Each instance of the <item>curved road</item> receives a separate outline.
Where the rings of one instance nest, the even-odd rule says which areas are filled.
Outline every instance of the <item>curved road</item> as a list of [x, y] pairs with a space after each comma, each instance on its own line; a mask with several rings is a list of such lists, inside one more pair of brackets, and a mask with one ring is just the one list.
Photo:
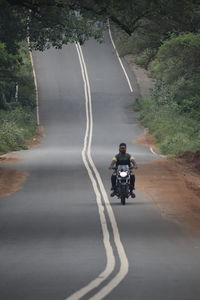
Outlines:
[[145, 300], [198, 300], [200, 296], [200, 240], [183, 232], [179, 225], [162, 218], [159, 210], [154, 203], [136, 190], [136, 200], [129, 199], [126, 206], [122, 207], [117, 199], [109, 199], [110, 187], [110, 174], [108, 166], [112, 157], [117, 151], [119, 142], [127, 142], [128, 152], [133, 153], [138, 164], [152, 160], [156, 157], [145, 147], [133, 145], [132, 141], [143, 131], [138, 121], [138, 116], [130, 110], [133, 100], [140, 94], [133, 74], [125, 67], [133, 87], [132, 94], [113, 48], [107, 32], [104, 43], [100, 45], [91, 39], [81, 48], [77, 45], [64, 46], [62, 50], [51, 49], [42, 53], [34, 53], [34, 61], [38, 82], [41, 124], [45, 127], [45, 135], [40, 146], [20, 153], [23, 160], [14, 165], [17, 169], [27, 171], [29, 175], [21, 190], [10, 196], [0, 200], [0, 300], [59, 300], [72, 299]]

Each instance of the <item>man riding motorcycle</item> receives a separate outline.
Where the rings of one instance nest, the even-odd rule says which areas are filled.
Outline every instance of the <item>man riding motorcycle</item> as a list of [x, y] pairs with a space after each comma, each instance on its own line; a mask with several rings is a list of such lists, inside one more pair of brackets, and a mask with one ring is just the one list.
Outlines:
[[[135, 176], [132, 170], [133, 168], [137, 169], [138, 168], [136, 163], [134, 157], [132, 156], [128, 153], [126, 153], [126, 145], [125, 143], [121, 143], [119, 146], [119, 153], [115, 155], [112, 159], [109, 169], [117, 168], [119, 164], [120, 165], [128, 165], [130, 169], [130, 194], [133, 199], [135, 196], [136, 195], [132, 192], [135, 188]], [[111, 182], [112, 186], [111, 190], [113, 191], [110, 196], [113, 197], [116, 195], [116, 171], [114, 171], [111, 177]]]

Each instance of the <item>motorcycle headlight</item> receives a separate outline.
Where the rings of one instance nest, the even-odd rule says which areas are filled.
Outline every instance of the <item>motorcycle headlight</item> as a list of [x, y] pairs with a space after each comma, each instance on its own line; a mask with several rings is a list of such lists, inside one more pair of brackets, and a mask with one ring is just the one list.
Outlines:
[[120, 171], [120, 176], [123, 177], [123, 178], [127, 176], [127, 172], [123, 172], [125, 171], [121, 172]]

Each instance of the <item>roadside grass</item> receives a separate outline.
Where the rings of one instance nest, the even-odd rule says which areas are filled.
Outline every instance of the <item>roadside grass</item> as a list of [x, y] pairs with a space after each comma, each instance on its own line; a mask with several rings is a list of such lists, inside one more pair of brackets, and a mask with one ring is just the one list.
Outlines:
[[22, 63], [18, 75], [18, 86], [19, 86], [17, 99], [11, 101], [7, 104], [6, 109], [0, 109], [0, 154], [6, 153], [10, 151], [16, 151], [22, 149], [27, 149], [26, 143], [31, 137], [35, 135], [37, 126], [36, 121], [34, 109], [36, 105], [35, 102], [35, 90], [32, 69], [28, 50], [28, 46], [26, 42], [22, 42], [20, 50], [20, 55], [22, 59]]
[[26, 142], [29, 139], [35, 134], [36, 128], [36, 123], [34, 119], [32, 111], [28, 108], [23, 108], [19, 106], [14, 109], [7, 111], [1, 110], [0, 113], [0, 155], [10, 151], [16, 151], [22, 149], [27, 149]]
[[187, 114], [181, 114], [176, 111], [170, 107], [166, 106], [159, 106], [154, 99], [140, 99], [134, 106], [134, 111], [139, 111], [142, 124], [149, 129], [150, 134], [152, 134], [155, 138], [162, 154], [166, 155], [170, 155], [177, 156], [187, 151], [195, 152], [199, 150], [200, 132], [200, 125], [198, 121], [194, 119], [189, 118]]

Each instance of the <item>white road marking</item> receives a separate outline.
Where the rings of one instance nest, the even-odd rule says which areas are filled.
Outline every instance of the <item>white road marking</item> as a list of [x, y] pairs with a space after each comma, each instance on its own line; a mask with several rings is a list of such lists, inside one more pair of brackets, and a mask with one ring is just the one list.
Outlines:
[[109, 19], [108, 20], [108, 26], [109, 34], [112, 44], [117, 56], [123, 71], [126, 78], [131, 92], [133, 92], [133, 89], [131, 84], [127, 73], [124, 67], [121, 59], [118, 52], [112, 37], [110, 26]]
[[[101, 190], [108, 214], [112, 227], [114, 237], [114, 241], [117, 249], [120, 260], [120, 269], [116, 276], [103, 288], [95, 295], [91, 298], [89, 299], [94, 300], [102, 299], [112, 291], [124, 278], [127, 275], [128, 271], [128, 260], [123, 246], [121, 241], [119, 232], [118, 228], [113, 211], [111, 206], [104, 186], [100, 175], [92, 159], [91, 152], [92, 131], [91, 129], [90, 136], [89, 140], [88, 153], [88, 158], [94, 171], [99, 185]], [[90, 110], [89, 112], [91, 128], [92, 130], [93, 126], [93, 119], [92, 106], [91, 97], [90, 86], [86, 67], [82, 51], [80, 46], [79, 45], [82, 57], [82, 58], [86, 72], [87, 83], [89, 87], [89, 95], [90, 93], [89, 102], [89, 106]]]
[[[112, 33], [111, 32], [109, 18], [108, 21], [108, 25], [109, 35], [114, 49], [119, 60], [121, 66], [123, 70], [129, 86], [131, 92], [133, 92], [133, 89], [131, 84], [127, 73], [123, 65], [121, 58], [120, 58], [114, 42], [112, 37]], [[149, 147], [150, 150], [152, 154], [163, 157], [166, 157], [161, 155], [160, 155], [155, 152], [152, 147]]]
[[164, 158], [168, 156], [162, 155], [160, 154], [155, 152], [152, 147], [150, 147], [150, 150], [154, 155]]
[[152, 147], [150, 147], [150, 152], [151, 150], [152, 154], [159, 156], [159, 154], [158, 154], [154, 151]]
[[87, 70], [84, 67], [80, 50], [80, 46], [76, 43], [76, 47], [79, 58], [84, 85], [85, 98], [86, 118], [86, 128], [84, 142], [84, 146], [82, 152], [82, 158], [93, 186], [94, 191], [96, 195], [96, 199], [99, 213], [103, 236], [103, 241], [106, 253], [107, 261], [105, 269], [102, 273], [98, 275], [98, 277], [93, 280], [87, 285], [76, 292], [67, 298], [65, 300], [78, 300], [92, 290], [100, 285], [103, 281], [107, 279], [114, 269], [115, 265], [115, 259], [112, 247], [110, 243], [110, 237], [109, 233], [106, 219], [100, 193], [98, 188], [97, 183], [92, 173], [92, 171], [87, 161], [87, 154], [89, 145], [88, 140], [92, 134], [92, 129], [90, 121], [89, 112], [89, 98], [91, 97], [90, 93], [90, 89], [88, 84], [88, 80], [86, 78], [86, 74]]
[[[30, 58], [32, 67], [32, 69], [34, 80], [36, 95], [36, 115], [37, 125], [40, 125], [39, 107], [39, 102], [38, 87], [36, 74], [34, 66], [33, 56], [31, 51], [29, 51]], [[28, 45], [30, 45], [30, 41], [28, 36], [27, 41], [28, 41]]]
[[[84, 83], [84, 87], [86, 103], [86, 129], [84, 141], [84, 147], [82, 153], [82, 157], [90, 178], [96, 195], [96, 199], [98, 207], [102, 229], [103, 235], [103, 240], [107, 258], [107, 264], [105, 269], [97, 278], [92, 281], [87, 285], [66, 299], [67, 300], [78, 300], [92, 290], [100, 285], [104, 281], [107, 279], [114, 269], [115, 265], [115, 259], [112, 247], [110, 243], [110, 238], [105, 215], [100, 193], [98, 187], [97, 183], [98, 183], [102, 194], [105, 205], [112, 228], [114, 239], [115, 244], [117, 249], [120, 261], [120, 270], [112, 280], [97, 293], [89, 299], [94, 300], [98, 300], [102, 299], [112, 291], [124, 278], [128, 272], [128, 260], [123, 246], [121, 241], [119, 232], [118, 228], [113, 211], [110, 204], [106, 191], [99, 173], [93, 161], [91, 154], [91, 148], [93, 128], [93, 118], [90, 85], [86, 66], [82, 51], [82, 50], [79, 44], [76, 44], [76, 47], [79, 58]], [[91, 169], [88, 163], [87, 159], [90, 161]], [[96, 177], [96, 179], [92, 173], [92, 169]]]

